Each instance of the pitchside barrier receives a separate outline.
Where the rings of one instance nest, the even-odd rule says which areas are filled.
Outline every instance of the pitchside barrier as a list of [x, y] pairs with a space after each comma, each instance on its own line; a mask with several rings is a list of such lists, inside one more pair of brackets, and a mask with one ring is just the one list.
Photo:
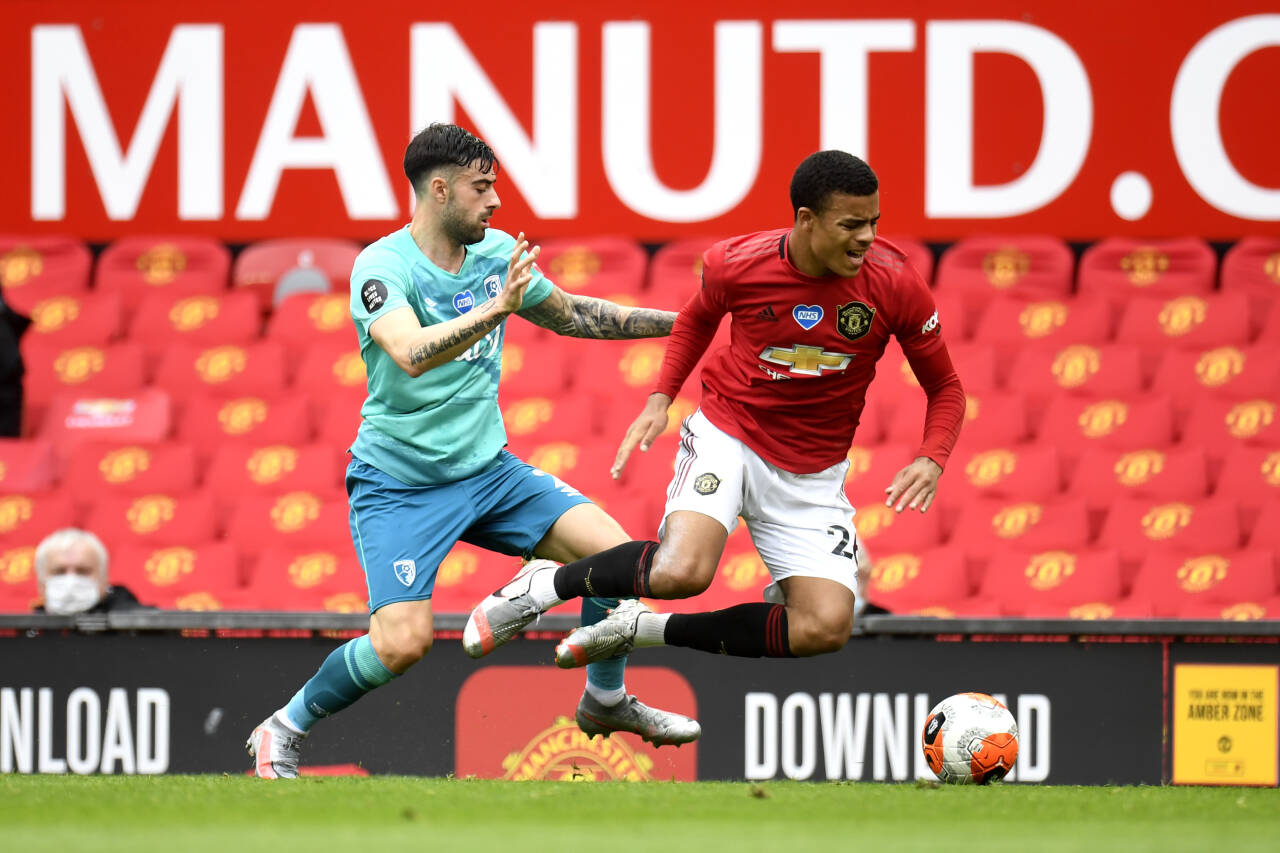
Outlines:
[[[305, 745], [304, 772], [479, 776], [489, 778], [678, 780], [782, 778], [900, 782], [931, 777], [919, 749], [919, 735], [930, 707], [948, 694], [972, 690], [993, 693], [1007, 703], [1020, 725], [1020, 753], [1010, 782], [1056, 784], [1277, 784], [1277, 710], [1280, 622], [998, 620], [866, 617], [841, 653], [787, 661], [737, 659], [672, 648], [642, 650], [632, 657], [627, 687], [649, 703], [698, 716], [705, 732], [698, 744], [657, 749], [630, 736], [591, 741], [572, 722], [584, 675], [552, 664], [553, 641], [573, 624], [572, 616], [545, 616], [532, 632], [480, 662], [467, 658], [459, 642], [463, 616], [437, 616], [438, 642], [424, 663], [315, 729]], [[249, 764], [242, 744], [253, 726], [287, 699], [338, 643], [367, 629], [368, 617], [353, 614], [144, 611], [96, 617], [0, 616], [0, 773], [244, 773]]]

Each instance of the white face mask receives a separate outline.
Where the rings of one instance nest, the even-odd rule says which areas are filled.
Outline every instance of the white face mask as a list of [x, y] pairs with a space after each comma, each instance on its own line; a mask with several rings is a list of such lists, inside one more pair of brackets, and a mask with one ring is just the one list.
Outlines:
[[64, 615], [80, 613], [88, 610], [98, 603], [101, 597], [98, 583], [95, 579], [80, 575], [68, 573], [54, 576], [48, 579], [45, 586], [45, 606], [48, 613]]

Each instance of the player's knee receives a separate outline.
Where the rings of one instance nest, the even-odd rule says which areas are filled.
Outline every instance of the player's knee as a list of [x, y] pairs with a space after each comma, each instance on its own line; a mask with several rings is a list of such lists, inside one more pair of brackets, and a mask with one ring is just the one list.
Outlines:
[[789, 640], [792, 654], [798, 656], [810, 656], [831, 653], [841, 650], [849, 638], [852, 630], [852, 613], [847, 618], [839, 617], [818, 618], [802, 620], [789, 626]]
[[693, 596], [705, 591], [710, 585], [715, 573], [715, 561], [706, 559], [698, 555], [688, 555], [675, 552], [666, 555], [660, 547], [654, 561], [650, 575], [650, 588], [655, 596], [661, 598], [681, 598]]
[[410, 668], [429, 652], [433, 643], [433, 635], [431, 630], [409, 625], [401, 625], [392, 630], [382, 632], [379, 642], [375, 642], [374, 648], [383, 664], [391, 671], [399, 674]]

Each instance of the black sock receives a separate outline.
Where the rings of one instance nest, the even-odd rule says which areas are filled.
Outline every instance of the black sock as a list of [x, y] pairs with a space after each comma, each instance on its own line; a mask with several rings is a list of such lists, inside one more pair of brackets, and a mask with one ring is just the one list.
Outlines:
[[563, 600], [579, 597], [600, 597], [611, 598], [645, 596], [652, 597], [649, 581], [650, 570], [658, 545], [656, 541], [632, 541], [560, 567], [553, 578], [557, 596]]
[[748, 603], [717, 611], [692, 614], [672, 614], [666, 623], [665, 638], [667, 645], [687, 647], [726, 655], [748, 657], [792, 657], [788, 636], [788, 620], [785, 606], [763, 603]]

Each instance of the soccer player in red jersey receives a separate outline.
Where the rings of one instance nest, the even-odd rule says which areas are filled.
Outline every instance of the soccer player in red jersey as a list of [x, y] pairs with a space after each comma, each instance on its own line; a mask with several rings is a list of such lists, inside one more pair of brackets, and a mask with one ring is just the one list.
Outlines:
[[863, 160], [841, 151], [820, 151], [803, 160], [791, 183], [793, 227], [749, 234], [717, 243], [705, 253], [702, 287], [680, 311], [670, 338], [658, 385], [621, 443], [612, 471], [617, 477], [637, 444], [645, 451], [668, 424], [668, 407], [708, 347], [723, 315], [732, 315], [731, 344], [711, 354], [704, 369], [701, 408], [684, 422], [659, 541], [633, 541], [570, 564], [524, 573], [476, 607], [466, 629], [473, 642], [576, 596], [685, 598], [707, 590], [737, 518], [742, 516], [773, 581], [764, 591], [765, 603], [746, 603], [710, 613], [655, 614], [637, 600], [625, 601], [600, 623], [575, 629], [555, 650], [561, 667], [580, 666], [643, 646], [676, 645], [729, 655], [783, 657], [813, 655], [840, 650], [852, 632], [859, 544], [844, 486], [848, 452], [876, 365], [891, 335], [897, 338], [927, 398], [925, 432], [915, 457], [886, 488], [888, 506], [927, 511], [962, 423], [966, 398], [951, 362], [928, 286], [892, 242], [875, 239], [880, 210], [877, 176]]

